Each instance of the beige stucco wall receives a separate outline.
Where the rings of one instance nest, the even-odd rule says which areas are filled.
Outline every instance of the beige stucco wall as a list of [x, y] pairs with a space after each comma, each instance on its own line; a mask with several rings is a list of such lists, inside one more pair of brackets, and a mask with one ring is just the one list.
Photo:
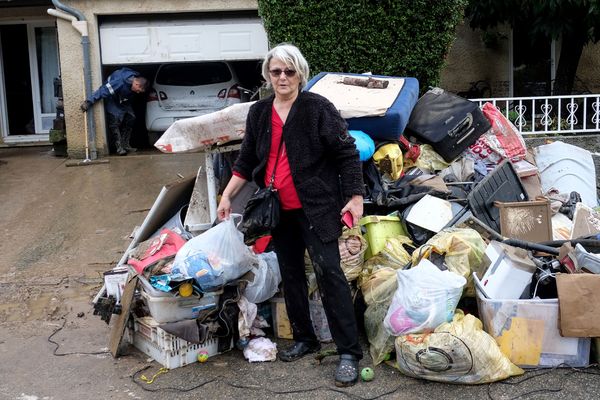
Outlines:
[[440, 86], [448, 91], [457, 92], [468, 90], [471, 82], [486, 80], [491, 86], [493, 97], [508, 96], [509, 66], [509, 32], [507, 28], [497, 29], [501, 36], [498, 42], [498, 46], [491, 48], [484, 46], [480, 30], [472, 30], [465, 21], [457, 27], [456, 37], [447, 56], [440, 78]]
[[[173, 0], [169, 1], [153, 0], [146, 1], [126, 0], [113, 0], [95, 1], [75, 0], [71, 1], [65, 0], [62, 4], [76, 9], [84, 14], [88, 22], [90, 44], [92, 79], [92, 85], [94, 90], [102, 84], [99, 38], [97, 16], [102, 15], [135, 14], [166, 13], [248, 10], [257, 10], [257, 0]], [[83, 59], [81, 43], [81, 37], [68, 21], [58, 20], [58, 29], [64, 102], [68, 149], [69, 157], [82, 159], [85, 155], [85, 122], [83, 113], [78, 108], [84, 97], [83, 70]], [[96, 126], [96, 146], [100, 156], [107, 154], [106, 129], [102, 104], [96, 104], [93, 110], [93, 114]]]

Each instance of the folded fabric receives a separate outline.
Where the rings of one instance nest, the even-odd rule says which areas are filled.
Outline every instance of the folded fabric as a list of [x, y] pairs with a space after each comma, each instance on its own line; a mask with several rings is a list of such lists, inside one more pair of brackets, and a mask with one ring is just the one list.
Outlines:
[[200, 344], [205, 342], [208, 336], [209, 331], [208, 326], [200, 323], [195, 319], [191, 319], [187, 320], [184, 320], [162, 324], [159, 327], [168, 333], [192, 343]]

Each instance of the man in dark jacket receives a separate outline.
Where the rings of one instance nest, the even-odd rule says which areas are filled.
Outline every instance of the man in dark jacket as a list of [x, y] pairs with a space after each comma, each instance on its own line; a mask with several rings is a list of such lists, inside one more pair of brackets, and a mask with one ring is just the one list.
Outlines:
[[125, 155], [129, 152], [137, 151], [131, 147], [129, 142], [136, 117], [130, 101], [136, 93], [144, 93], [149, 82], [137, 72], [129, 68], [124, 67], [115, 71], [108, 77], [107, 81], [82, 103], [80, 107], [83, 112], [87, 112], [90, 106], [99, 100], [104, 99], [105, 108], [107, 112], [108, 125], [111, 136], [118, 155]]

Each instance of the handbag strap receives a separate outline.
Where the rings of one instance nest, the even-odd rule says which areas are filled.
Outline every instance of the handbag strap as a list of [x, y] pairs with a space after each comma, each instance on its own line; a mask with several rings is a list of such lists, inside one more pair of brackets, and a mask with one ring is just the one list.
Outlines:
[[275, 160], [275, 164], [273, 168], [272, 174], [269, 183], [269, 187], [273, 187], [274, 180], [275, 178], [275, 174], [278, 162], [278, 160], [283, 144], [283, 132], [280, 139], [280, 142], [278, 148], [277, 155]]

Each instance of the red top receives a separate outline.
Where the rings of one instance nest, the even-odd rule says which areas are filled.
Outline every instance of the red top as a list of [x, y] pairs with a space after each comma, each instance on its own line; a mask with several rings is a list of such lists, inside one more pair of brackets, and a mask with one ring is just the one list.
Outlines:
[[272, 130], [271, 145], [267, 163], [264, 181], [268, 187], [276, 160], [277, 160], [277, 165], [274, 183], [274, 187], [278, 189], [281, 202], [281, 207], [285, 210], [290, 210], [302, 208], [292, 177], [287, 154], [285, 143], [283, 144], [278, 159], [277, 156], [281, 139], [282, 141], [283, 122], [273, 106], [272, 111]]
[[[282, 139], [283, 122], [273, 106], [272, 111], [272, 128], [271, 145], [266, 166], [266, 170], [264, 180], [265, 186], [269, 185], [273, 169], [276, 159], [278, 160], [274, 183], [274, 187], [278, 190], [282, 209], [286, 210], [290, 210], [302, 208], [295, 186], [293, 182], [285, 145], [283, 144], [278, 159], [277, 154], [280, 142]], [[234, 170], [233, 175], [237, 176], [243, 179], [248, 179]]]

